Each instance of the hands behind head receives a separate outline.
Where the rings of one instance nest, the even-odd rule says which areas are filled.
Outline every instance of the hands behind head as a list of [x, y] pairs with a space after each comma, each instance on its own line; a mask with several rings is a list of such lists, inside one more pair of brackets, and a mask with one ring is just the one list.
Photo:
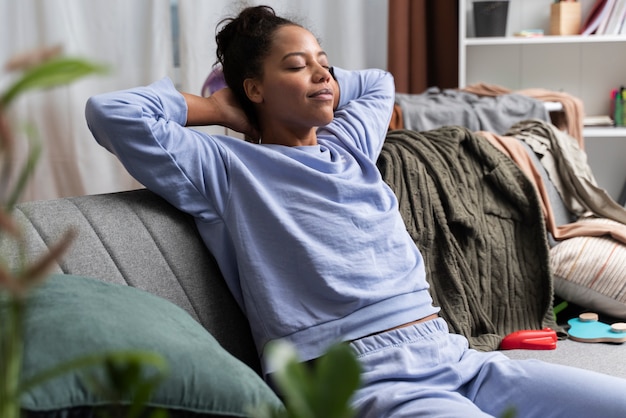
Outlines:
[[222, 88], [207, 98], [187, 93], [181, 93], [186, 101], [188, 110], [186, 126], [200, 126], [215, 125], [222, 126], [243, 134], [252, 142], [256, 142], [261, 135], [257, 130], [249, 121], [245, 113], [241, 108], [232, 91], [228, 88]]
[[206, 99], [212, 101], [218, 112], [220, 122], [218, 124], [225, 127], [245, 135], [247, 140], [254, 142], [260, 137], [260, 133], [250, 122], [244, 111], [242, 110], [231, 89], [227, 87], [215, 92]]

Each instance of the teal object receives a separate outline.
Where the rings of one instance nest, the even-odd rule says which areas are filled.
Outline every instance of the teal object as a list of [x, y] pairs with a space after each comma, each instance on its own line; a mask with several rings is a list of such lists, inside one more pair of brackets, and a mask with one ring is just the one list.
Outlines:
[[[156, 352], [167, 360], [170, 370], [166, 380], [156, 389], [146, 406], [199, 417], [217, 416], [230, 417], [247, 417], [250, 410], [265, 404], [273, 409], [282, 409], [282, 403], [265, 382], [250, 368], [223, 349], [214, 337], [183, 309], [164, 299], [137, 288], [102, 281], [87, 277], [68, 275], [53, 275], [30, 297], [25, 327], [25, 346], [23, 368], [24, 378], [29, 378], [59, 364], [88, 354], [119, 350], [147, 350]], [[92, 392], [84, 383], [85, 370], [77, 369], [35, 387], [22, 395], [21, 402], [23, 410], [35, 413], [37, 417], [55, 418], [74, 416], [72, 411], [88, 411], [96, 407], [110, 405], [112, 400]]]
[[597, 320], [597, 315], [593, 314], [584, 314], [568, 321], [570, 328], [568, 332], [570, 339], [582, 342], [607, 342], [622, 343], [626, 341], [626, 323], [618, 323], [610, 325]]

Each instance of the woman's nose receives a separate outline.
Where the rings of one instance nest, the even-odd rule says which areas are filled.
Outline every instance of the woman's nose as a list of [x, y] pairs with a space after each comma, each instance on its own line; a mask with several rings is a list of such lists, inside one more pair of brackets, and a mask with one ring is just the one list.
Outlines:
[[315, 78], [317, 82], [325, 82], [329, 81], [331, 77], [332, 77], [329, 69], [320, 65], [318, 70], [315, 75]]

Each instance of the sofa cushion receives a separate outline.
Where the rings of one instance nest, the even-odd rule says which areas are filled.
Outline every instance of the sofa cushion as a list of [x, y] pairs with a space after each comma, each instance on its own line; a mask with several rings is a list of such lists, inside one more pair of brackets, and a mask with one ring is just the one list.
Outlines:
[[[275, 406], [281, 405], [277, 397], [254, 371], [224, 350], [212, 336], [184, 310], [164, 299], [139, 289], [80, 276], [58, 274], [50, 277], [41, 288], [36, 290], [29, 301], [25, 329], [25, 353], [22, 377], [27, 378], [61, 363], [84, 355], [116, 350], [148, 350], [162, 355], [169, 365], [168, 375], [153, 394], [148, 406], [165, 408], [172, 411], [186, 411], [195, 413], [194, 417], [207, 416], [245, 416], [248, 408], [265, 403]], [[21, 399], [22, 408], [39, 417], [71, 416], [68, 411], [76, 408], [86, 410], [96, 405], [107, 405], [111, 400], [102, 395], [97, 395], [85, 385], [84, 374], [90, 370], [75, 370], [50, 380], [29, 390]]]
[[206, 329], [230, 353], [261, 374], [260, 363], [246, 317], [229, 290], [215, 259], [203, 243], [192, 217], [178, 210], [156, 194], [146, 189], [95, 195], [89, 195], [20, 203], [14, 210], [15, 221], [23, 228], [24, 248], [0, 234], [0, 253], [9, 268], [18, 269], [24, 262], [31, 263], [50, 250], [70, 228], [77, 233], [72, 246], [59, 261], [53, 272], [98, 278], [99, 280], [132, 286], [161, 297], [183, 308]]
[[[626, 318], [626, 277], [624, 273], [626, 269], [626, 245], [608, 236], [581, 236], [564, 240], [550, 250], [551, 264], [554, 274], [554, 283], [555, 293], [562, 298], [590, 310], [617, 318]], [[590, 223], [596, 223], [619, 224], [609, 219], [597, 218], [584, 221]]]

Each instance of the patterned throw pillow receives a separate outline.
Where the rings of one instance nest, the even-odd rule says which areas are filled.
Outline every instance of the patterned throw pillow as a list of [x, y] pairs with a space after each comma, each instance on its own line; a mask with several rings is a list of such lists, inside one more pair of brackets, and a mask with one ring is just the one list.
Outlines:
[[[555, 293], [562, 298], [585, 308], [617, 318], [626, 318], [626, 244], [608, 236], [595, 237], [583, 236], [566, 239], [551, 249], [551, 266], [554, 273], [554, 281]], [[587, 221], [600, 223], [622, 225], [614, 221], [607, 219], [592, 219]]]

